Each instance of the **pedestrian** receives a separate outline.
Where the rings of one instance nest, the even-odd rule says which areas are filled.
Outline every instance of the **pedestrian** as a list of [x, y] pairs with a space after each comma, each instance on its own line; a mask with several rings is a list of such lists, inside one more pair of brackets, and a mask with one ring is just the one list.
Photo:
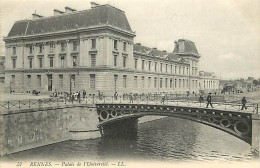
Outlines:
[[209, 106], [210, 104], [213, 109], [212, 103], [211, 100], [212, 102], [211, 93], [209, 93], [206, 100], [207, 102], [206, 108], [208, 108], [208, 104]]
[[129, 96], [130, 102], [131, 103], [133, 103], [133, 96], [131, 92]]
[[117, 100], [117, 97], [118, 95], [116, 91], [114, 94], [114, 99]]
[[83, 90], [83, 97], [85, 100], [86, 96], [86, 92], [87, 91]]
[[77, 98], [80, 104], [80, 90], [77, 95]]
[[203, 97], [204, 96], [200, 95], [199, 100], [200, 103], [204, 102], [203, 101]]
[[246, 110], [247, 109], [246, 104], [247, 102], [245, 97], [243, 97], [242, 100], [242, 106], [241, 110], [245, 109]]
[[162, 92], [161, 103], [162, 104], [164, 104], [165, 98], [164, 92], [163, 94]]

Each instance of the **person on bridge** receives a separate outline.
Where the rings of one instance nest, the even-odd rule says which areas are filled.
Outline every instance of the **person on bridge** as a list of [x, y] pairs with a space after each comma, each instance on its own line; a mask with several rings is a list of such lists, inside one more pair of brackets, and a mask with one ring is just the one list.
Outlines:
[[163, 94], [162, 92], [161, 100], [161, 104], [164, 104], [165, 98], [164, 92]]
[[246, 104], [247, 102], [245, 97], [243, 97], [242, 100], [242, 106], [241, 110], [245, 109], [246, 110], [247, 109]]
[[133, 103], [133, 96], [131, 92], [129, 96], [130, 102], [131, 103]]
[[212, 102], [211, 93], [209, 93], [206, 100], [207, 102], [206, 108], [208, 108], [209, 103], [213, 109], [212, 103], [211, 100]]

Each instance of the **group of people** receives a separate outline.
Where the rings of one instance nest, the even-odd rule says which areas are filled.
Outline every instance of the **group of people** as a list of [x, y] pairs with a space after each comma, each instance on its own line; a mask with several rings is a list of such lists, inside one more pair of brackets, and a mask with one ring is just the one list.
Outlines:
[[[206, 108], [208, 108], [209, 104], [213, 109], [212, 100], [211, 93], [209, 93], [206, 99], [207, 105], [206, 103]], [[243, 97], [241, 101], [242, 106], [241, 109], [242, 110], [246, 109], [245, 110], [247, 109], [246, 104], [247, 102], [246, 97]], [[200, 103], [203, 102], [203, 97], [204, 96], [200, 95], [199, 100]]]

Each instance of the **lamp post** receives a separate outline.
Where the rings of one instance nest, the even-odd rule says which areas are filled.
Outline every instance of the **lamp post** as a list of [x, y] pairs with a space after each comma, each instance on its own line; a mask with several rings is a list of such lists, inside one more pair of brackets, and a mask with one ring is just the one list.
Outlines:
[[69, 74], [70, 80], [70, 96], [72, 92], [71, 77], [71, 73]]

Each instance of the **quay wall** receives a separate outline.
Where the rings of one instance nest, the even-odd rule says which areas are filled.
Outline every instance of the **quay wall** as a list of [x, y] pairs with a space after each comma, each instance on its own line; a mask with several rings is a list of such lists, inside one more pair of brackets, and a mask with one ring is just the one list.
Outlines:
[[91, 105], [61, 105], [63, 106], [50, 107], [38, 108], [22, 110], [6, 111], [2, 111], [0, 117], [0, 131], [1, 129], [0, 138], [0, 147], [1, 155], [3, 155], [25, 150], [37, 147], [59, 142], [71, 139], [70, 129], [74, 126], [81, 122], [86, 126], [85, 130], [93, 131], [97, 131], [98, 118], [95, 106]]

